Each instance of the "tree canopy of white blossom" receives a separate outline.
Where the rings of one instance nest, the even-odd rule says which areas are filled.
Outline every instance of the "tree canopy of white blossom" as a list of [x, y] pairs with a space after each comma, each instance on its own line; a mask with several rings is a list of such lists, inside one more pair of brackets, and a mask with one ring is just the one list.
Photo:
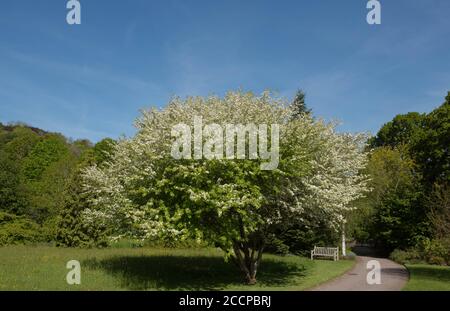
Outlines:
[[[137, 133], [134, 137], [121, 139], [116, 145], [111, 161], [101, 167], [93, 166], [84, 171], [84, 189], [89, 194], [91, 206], [85, 213], [85, 222], [100, 222], [112, 228], [117, 236], [131, 236], [144, 239], [157, 238], [185, 239], [192, 238], [210, 242], [224, 250], [240, 267], [249, 283], [254, 283], [258, 264], [262, 254], [265, 236], [275, 227], [294, 222], [301, 222], [305, 214], [327, 220], [330, 226], [337, 228], [345, 221], [345, 215], [353, 209], [352, 202], [364, 195], [367, 190], [367, 177], [361, 173], [366, 164], [367, 156], [364, 150], [365, 134], [354, 135], [337, 133], [335, 124], [316, 119], [307, 114], [296, 116], [286, 100], [273, 96], [268, 92], [258, 95], [239, 91], [229, 93], [222, 98], [216, 96], [179, 98], [172, 99], [165, 108], [145, 110], [136, 121]], [[279, 124], [279, 164], [275, 170], [261, 170], [261, 159], [174, 159], [171, 155], [171, 148], [175, 138], [171, 135], [172, 128], [179, 123], [192, 124], [194, 116], [201, 116], [204, 124], [258, 124]]]

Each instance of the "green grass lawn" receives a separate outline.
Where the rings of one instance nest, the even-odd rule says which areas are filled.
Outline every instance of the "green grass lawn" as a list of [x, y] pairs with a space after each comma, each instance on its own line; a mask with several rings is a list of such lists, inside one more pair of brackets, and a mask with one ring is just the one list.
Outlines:
[[418, 265], [407, 264], [406, 267], [408, 268], [410, 275], [410, 279], [406, 286], [405, 286], [404, 290], [415, 291], [450, 291], [450, 267], [428, 265], [422, 264], [421, 265], [417, 264]]
[[[342, 260], [337, 262], [322, 260], [311, 261], [306, 258], [294, 256], [278, 256], [265, 254], [258, 273], [258, 284], [253, 286], [244, 285], [238, 270], [230, 263], [225, 263], [221, 251], [212, 248], [202, 249], [127, 248], [91, 249], [70, 249], [36, 246], [11, 246], [0, 248], [0, 290], [305, 290], [342, 274], [353, 266], [353, 261]], [[67, 285], [65, 276], [69, 271], [66, 267], [66, 263], [73, 258], [81, 263], [81, 285]]]

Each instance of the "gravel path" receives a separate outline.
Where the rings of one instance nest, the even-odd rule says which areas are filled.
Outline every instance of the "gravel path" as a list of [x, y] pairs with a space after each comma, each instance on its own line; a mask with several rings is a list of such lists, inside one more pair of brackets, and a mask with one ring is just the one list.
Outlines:
[[[399, 291], [404, 287], [408, 280], [409, 274], [406, 268], [388, 259], [368, 256], [357, 256], [355, 265], [352, 269], [336, 279], [312, 289], [314, 291]], [[381, 269], [381, 284], [376, 284], [370, 285], [367, 281], [367, 275], [371, 270], [366, 267], [368, 260], [376, 260], [380, 263]]]

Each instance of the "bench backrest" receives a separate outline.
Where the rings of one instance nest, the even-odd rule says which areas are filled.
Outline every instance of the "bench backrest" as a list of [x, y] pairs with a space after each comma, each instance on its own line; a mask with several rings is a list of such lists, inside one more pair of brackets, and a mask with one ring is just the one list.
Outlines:
[[315, 245], [314, 249], [314, 253], [320, 255], [334, 255], [337, 251], [338, 253], [338, 248], [324, 247], [316, 247]]

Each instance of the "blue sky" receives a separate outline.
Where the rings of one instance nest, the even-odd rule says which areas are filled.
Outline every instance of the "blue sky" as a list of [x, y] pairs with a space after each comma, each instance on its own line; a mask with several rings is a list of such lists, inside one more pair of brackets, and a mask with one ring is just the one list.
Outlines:
[[106, 136], [117, 138], [120, 134], [130, 135], [134, 134], [133, 121], [139, 114], [139, 109], [151, 106], [163, 107], [172, 96], [223, 94], [228, 90], [241, 88], [259, 93], [268, 88], [290, 99], [299, 87], [306, 91], [308, 104], [317, 116], [341, 120], [341, 131], [368, 131], [375, 133], [381, 125], [397, 114], [411, 111], [428, 112], [442, 103], [450, 84], [450, 0], [382, 0], [382, 25], [372, 27], [366, 23], [366, 0], [298, 0], [294, 1], [256, 0], [184, 0], [180, 1], [170, 0], [80, 0], [82, 7], [82, 25], [69, 26], [66, 22], [66, 0], [48, 0], [30, 1], [2, 0], [0, 4], [0, 122], [20, 121], [74, 138], [87, 138], [96, 141]]

